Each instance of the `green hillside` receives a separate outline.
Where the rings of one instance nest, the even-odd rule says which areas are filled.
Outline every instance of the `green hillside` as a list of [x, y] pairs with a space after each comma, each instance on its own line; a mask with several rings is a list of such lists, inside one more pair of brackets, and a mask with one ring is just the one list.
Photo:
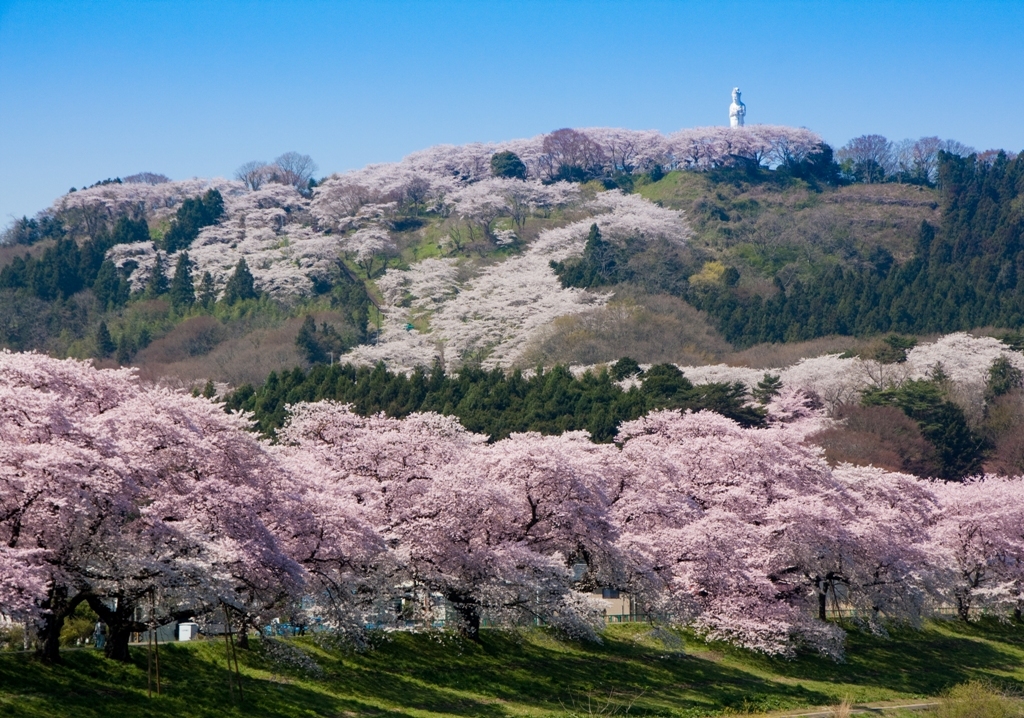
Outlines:
[[464, 642], [450, 635], [393, 633], [378, 637], [378, 646], [362, 654], [322, 647], [311, 639], [290, 639], [239, 653], [243, 700], [231, 699], [223, 642], [215, 641], [160, 646], [161, 696], [147, 697], [146, 650], [133, 647], [131, 664], [108, 662], [89, 649], [67, 651], [64, 665], [46, 667], [23, 654], [0, 653], [0, 714], [36, 718], [55, 716], [286, 716], [562, 716], [585, 715], [690, 716], [806, 709], [844, 701], [901, 704], [936, 696], [953, 685], [980, 679], [1013, 693], [1024, 687], [1024, 630], [1019, 625], [932, 623], [920, 632], [895, 631], [888, 639], [851, 631], [847, 662], [838, 665], [810, 655], [791, 661], [769, 659], [719, 645], [707, 645], [688, 636], [664, 632], [654, 633], [645, 623], [609, 627], [601, 644], [566, 643], [538, 630], [514, 635], [485, 630], [481, 643]]
[[[563, 285], [615, 293], [609, 304], [558, 318], [522, 354], [517, 365], [594, 364], [629, 356], [641, 362], [702, 363], [745, 360], [735, 353], [753, 345], [797, 342], [832, 336], [871, 337], [894, 332], [916, 336], [987, 327], [1018, 329], [1024, 318], [1021, 188], [1024, 184], [1024, 158], [941, 155], [936, 183], [824, 181], [783, 165], [774, 170], [742, 163], [705, 171], [649, 172], [579, 184], [584, 203], [605, 189], [618, 187], [660, 205], [685, 212], [693, 234], [685, 242], [617, 240], [558, 264]], [[190, 387], [212, 380], [236, 385], [261, 382], [271, 372], [331, 359], [361, 343], [376, 342], [383, 298], [378, 283], [385, 268], [408, 269], [429, 258], [454, 262], [461, 283], [522, 252], [544, 230], [586, 220], [582, 205], [493, 218], [475, 225], [412, 200], [397, 204], [387, 222], [392, 249], [361, 258], [341, 252], [327, 270], [319, 269], [308, 294], [257, 297], [250, 286], [215, 299], [204, 276], [189, 276], [189, 267], [166, 267], [140, 287], [127, 284], [133, 262], [117, 268], [103, 253], [151, 237], [158, 247], [183, 247], [204, 227], [220, 221], [219, 195], [213, 190], [181, 205], [171, 218], [120, 215], [115, 219], [64, 210], [17, 223], [6, 236], [21, 243], [0, 247], [0, 300], [9, 310], [0, 317], [0, 347], [95, 359], [104, 365], [133, 364], [148, 378], [171, 377]], [[409, 328], [430, 334], [432, 313], [424, 311], [410, 315]], [[309, 230], [311, 220], [296, 209], [283, 231]], [[512, 244], [497, 244], [497, 233], [515, 231]], [[300, 330], [309, 322], [324, 331], [315, 337]], [[196, 285], [195, 297], [180, 292], [190, 280]], [[475, 363], [485, 352], [455, 359]]]

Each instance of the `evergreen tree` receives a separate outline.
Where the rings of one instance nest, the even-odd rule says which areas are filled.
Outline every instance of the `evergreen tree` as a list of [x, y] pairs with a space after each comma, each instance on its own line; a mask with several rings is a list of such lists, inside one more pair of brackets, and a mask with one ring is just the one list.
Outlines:
[[629, 357], [621, 357], [611, 368], [611, 375], [615, 380], [620, 381], [632, 376], [642, 375], [643, 372], [639, 364], [633, 359]]
[[110, 235], [111, 245], [118, 244], [125, 244], [142, 242], [146, 242], [150, 240], [150, 236], [148, 224], [144, 217], [134, 221], [127, 215], [121, 215], [116, 222]]
[[210, 272], [206, 271], [201, 278], [198, 293], [197, 299], [200, 305], [205, 309], [209, 309], [216, 301], [216, 290], [212, 276]]
[[162, 258], [159, 252], [158, 252], [145, 289], [145, 297], [152, 299], [167, 293], [169, 289], [169, 283], [166, 275]]
[[518, 179], [525, 180], [527, 176], [527, 168], [518, 155], [510, 151], [497, 152], [492, 157], [490, 163], [492, 174], [497, 177], [513, 178]]
[[303, 324], [302, 324], [296, 337], [295, 343], [302, 353], [308, 362], [312, 364], [325, 362], [327, 358], [316, 337], [316, 325], [312, 315], [306, 315]]
[[92, 288], [95, 295], [100, 304], [106, 309], [122, 306], [128, 301], [130, 294], [130, 285], [128, 281], [111, 261], [107, 260], [101, 264]]
[[591, 227], [585, 245], [582, 257], [561, 262], [552, 261], [550, 265], [555, 272], [564, 287], [572, 287], [587, 288], [614, 284], [629, 278], [619, 271], [620, 260], [618, 248], [602, 238], [598, 225], [594, 223]]
[[946, 375], [938, 364], [930, 380], [910, 380], [895, 388], [865, 392], [862, 401], [863, 406], [897, 406], [909, 417], [918, 423], [923, 436], [936, 448], [940, 465], [940, 479], [957, 480], [980, 473], [986, 447], [984, 438], [971, 429], [961, 408], [947, 399], [943, 392]]
[[217, 189], [210, 189], [203, 196], [184, 200], [176, 212], [175, 217], [169, 229], [162, 239], [163, 248], [169, 253], [176, 252], [189, 246], [196, 238], [200, 230], [204, 227], [216, 224], [223, 214], [223, 198]]
[[225, 287], [223, 301], [227, 304], [231, 305], [244, 300], [258, 298], [258, 293], [255, 288], [254, 278], [250, 271], [244, 258], [241, 258], [235, 268], [235, 270]]
[[[748, 404], [743, 384], [710, 384], [695, 386], [673, 365], [657, 365], [645, 373], [643, 386], [624, 391], [606, 370], [575, 377], [565, 366], [557, 366], [547, 372], [540, 370], [527, 380], [518, 370], [506, 375], [501, 369], [489, 371], [464, 366], [457, 376], [447, 376], [438, 362], [432, 370], [418, 369], [410, 375], [389, 372], [382, 363], [372, 367], [319, 363], [305, 373], [300, 369], [271, 374], [259, 391], [247, 384], [225, 397], [226, 409], [252, 411], [259, 429], [270, 436], [285, 420], [288, 403], [329, 399], [352, 404], [355, 411], [365, 416], [381, 412], [396, 417], [427, 411], [456, 416], [466, 428], [499, 441], [514, 432], [536, 431], [550, 435], [572, 430], [587, 430], [596, 442], [612, 442], [621, 422], [639, 418], [653, 409], [670, 408], [716, 411], [750, 427], [764, 424], [764, 411]], [[306, 330], [322, 346], [326, 330], [317, 331], [310, 320]]]
[[986, 402], [991, 402], [1000, 397], [1024, 386], [1024, 374], [1010, 362], [1006, 356], [1000, 356], [993, 363], [989, 370], [985, 393]]
[[104, 358], [109, 356], [114, 352], [117, 347], [112, 338], [105, 322], [101, 321], [97, 329], [96, 336], [96, 349], [98, 358]]
[[322, 322], [319, 331], [312, 316], [307, 315], [298, 332], [295, 343], [303, 355], [310, 364], [326, 363], [341, 355], [359, 341], [358, 330], [339, 331], [332, 325]]
[[81, 273], [81, 253], [76, 242], [69, 238], [63, 238], [58, 240], [55, 246], [47, 249], [39, 261], [26, 261], [26, 268], [31, 287], [35, 295], [44, 300], [65, 299], [83, 288]]
[[782, 382], [780, 376], [766, 373], [751, 392], [754, 399], [758, 402], [763, 405], [767, 404], [773, 397], [778, 395], [782, 388]]
[[126, 365], [131, 361], [132, 348], [131, 343], [127, 335], [127, 332], [123, 332], [120, 336], [118, 341], [116, 353], [116, 361], [121, 365]]
[[189, 307], [195, 302], [195, 295], [192, 274], [192, 263], [186, 251], [182, 252], [178, 258], [174, 274], [170, 286], [170, 299], [173, 306], [179, 310]]

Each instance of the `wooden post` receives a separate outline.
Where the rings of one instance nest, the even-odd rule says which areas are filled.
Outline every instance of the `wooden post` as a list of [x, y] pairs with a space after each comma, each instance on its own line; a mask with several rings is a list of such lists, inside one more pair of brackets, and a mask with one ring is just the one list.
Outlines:
[[244, 701], [244, 697], [243, 692], [239, 666], [237, 659], [237, 653], [232, 631], [229, 622], [228, 630], [228, 634], [231, 647], [232, 656], [234, 660], [235, 672], [240, 702]]
[[157, 695], [161, 695], [161, 686], [159, 660], [159, 655], [158, 638], [156, 630], [157, 624], [156, 620], [155, 601], [155, 590], [151, 594], [152, 623], [153, 627], [152, 634], [155, 659], [155, 670], [157, 691]]
[[147, 631], [147, 683], [148, 697], [152, 699], [152, 642], [153, 636], [152, 631]]
[[229, 675], [229, 686], [231, 678], [230, 674], [232, 669], [232, 657], [234, 660], [234, 665], [235, 679], [237, 683], [240, 703], [244, 699], [241, 679], [233, 637], [228, 605], [222, 600], [222, 605], [225, 617], [225, 638], [228, 652], [227, 656]]
[[226, 657], [228, 670], [229, 686], [229, 692], [232, 702], [234, 701], [234, 683], [232, 675], [231, 655], [230, 646], [228, 635], [229, 622], [230, 620], [227, 611], [226, 605], [222, 603], [224, 611], [225, 619], [224, 635], [226, 651]]

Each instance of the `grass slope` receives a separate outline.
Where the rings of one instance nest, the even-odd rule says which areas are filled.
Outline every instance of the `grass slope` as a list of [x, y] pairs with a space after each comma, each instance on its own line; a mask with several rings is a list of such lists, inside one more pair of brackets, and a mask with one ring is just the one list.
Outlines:
[[610, 626], [601, 645], [565, 643], [537, 630], [516, 636], [486, 630], [479, 646], [444, 635], [391, 634], [373, 651], [358, 654], [325, 650], [304, 639], [290, 641], [277, 652], [301, 649], [318, 664], [318, 678], [271, 659], [263, 647], [240, 653], [245, 695], [241, 705], [229, 699], [224, 647], [220, 642], [168, 645], [161, 649], [163, 695], [149, 699], [146, 693], [146, 654], [133, 648], [134, 664], [118, 665], [105, 660], [92, 650], [67, 651], [65, 665], [48, 668], [23, 654], [0, 654], [0, 715], [21, 716], [265, 716], [550, 716], [595, 713], [636, 700], [629, 715], [680, 716], [785, 710], [833, 704], [847, 698], [855, 702], [906, 701], [935, 695], [955, 684], [980, 678], [1017, 693], [1024, 685], [1024, 626], [986, 622], [970, 626], [945, 622], [929, 624], [924, 631], [899, 631], [887, 639], [851, 631], [847, 663], [835, 664], [810, 655], [791, 661], [765, 658], [722, 646], [710, 646], [686, 636], [685, 648], [653, 638], [646, 625]]

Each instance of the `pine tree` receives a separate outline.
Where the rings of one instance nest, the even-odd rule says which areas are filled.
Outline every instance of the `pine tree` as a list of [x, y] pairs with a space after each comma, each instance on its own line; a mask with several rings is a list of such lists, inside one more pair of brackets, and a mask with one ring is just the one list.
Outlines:
[[101, 320], [96, 333], [96, 344], [97, 356], [101, 358], [108, 357], [114, 352], [117, 347], [112, 338], [105, 322]]
[[123, 332], [118, 341], [116, 353], [116, 360], [119, 364], [124, 365], [130, 363], [132, 346], [126, 332]]
[[157, 253], [156, 259], [146, 286], [145, 293], [146, 297], [152, 299], [167, 293], [169, 288], [168, 280], [165, 271], [161, 255]]
[[233, 274], [226, 284], [223, 299], [225, 303], [230, 305], [240, 301], [258, 298], [258, 293], [255, 288], [254, 279], [243, 257], [238, 263]]
[[107, 260], [101, 264], [93, 284], [93, 291], [97, 299], [104, 308], [123, 306], [128, 300], [130, 293], [130, 285], [115, 265], [111, 261]]
[[210, 308], [216, 302], [216, 290], [211, 273], [207, 271], [203, 275], [200, 281], [197, 300], [204, 309]]
[[303, 324], [302, 324], [296, 337], [295, 343], [310, 364], [321, 363], [326, 361], [326, 355], [323, 349], [317, 340], [315, 321], [311, 315], [306, 315]]
[[170, 285], [170, 299], [173, 306], [179, 310], [191, 306], [195, 301], [195, 295], [192, 274], [192, 263], [186, 251], [182, 252], [178, 258], [173, 278]]
[[763, 405], [768, 403], [773, 397], [778, 395], [782, 388], [782, 382], [779, 375], [774, 375], [766, 372], [763, 377], [751, 392], [754, 399], [759, 403]]

